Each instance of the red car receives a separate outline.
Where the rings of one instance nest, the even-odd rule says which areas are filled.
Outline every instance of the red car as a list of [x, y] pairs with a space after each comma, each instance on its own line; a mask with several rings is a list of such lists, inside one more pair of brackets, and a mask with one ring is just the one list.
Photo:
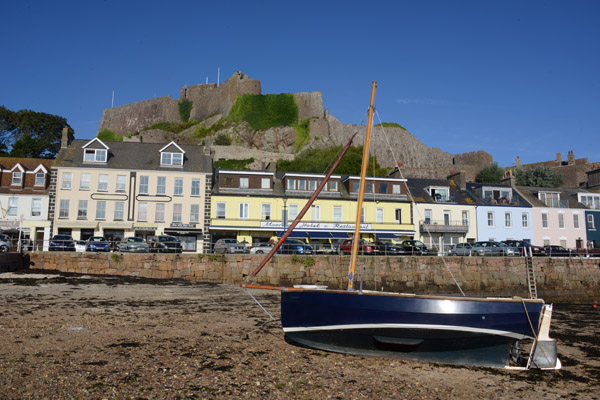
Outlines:
[[[377, 255], [381, 254], [380, 247], [376, 245], [361, 239], [359, 242], [358, 254], [367, 255]], [[347, 255], [351, 254], [352, 250], [352, 245], [353, 239], [345, 239], [341, 244], [339, 248], [341, 254]]]

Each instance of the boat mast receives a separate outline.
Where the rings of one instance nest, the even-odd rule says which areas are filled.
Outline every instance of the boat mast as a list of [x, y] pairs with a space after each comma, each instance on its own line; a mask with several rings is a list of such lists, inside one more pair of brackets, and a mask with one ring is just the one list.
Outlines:
[[374, 99], [375, 95], [376, 81], [372, 81], [372, 91], [368, 117], [367, 130], [363, 153], [360, 182], [360, 187], [358, 197], [356, 223], [355, 230], [352, 242], [352, 251], [348, 276], [348, 285], [347, 290], [349, 291], [353, 290], [353, 285], [356, 262], [360, 239], [360, 225], [362, 213], [362, 208], [367, 169], [369, 158], [369, 152], [371, 129], [374, 111]]

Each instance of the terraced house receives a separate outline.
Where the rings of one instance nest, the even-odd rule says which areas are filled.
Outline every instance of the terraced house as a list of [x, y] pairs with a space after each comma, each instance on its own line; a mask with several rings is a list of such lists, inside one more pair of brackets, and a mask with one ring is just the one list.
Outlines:
[[[319, 174], [261, 171], [217, 170], [211, 208], [211, 231], [213, 243], [220, 238], [235, 238], [242, 242], [252, 243], [276, 240], [301, 212], [310, 197], [325, 176]], [[292, 237], [311, 243], [316, 250], [329, 248], [338, 240], [350, 237], [354, 232], [357, 211], [356, 206], [359, 177], [333, 175], [294, 231]], [[414, 236], [411, 207], [407, 197], [406, 181], [402, 179], [386, 178], [368, 178], [362, 215], [362, 237], [371, 240]]]
[[210, 202], [210, 187], [212, 183], [212, 160], [197, 146], [180, 146], [173, 142], [166, 144], [115, 142], [104, 142], [97, 138], [90, 140], [73, 140], [70, 144], [65, 137], [53, 168], [52, 198], [49, 212], [53, 225], [53, 234], [68, 234], [83, 241], [91, 236], [103, 236], [112, 241], [117, 241], [125, 237], [135, 236], [147, 239], [160, 234], [176, 235], [181, 241], [186, 252], [202, 252], [208, 235], [207, 231]]

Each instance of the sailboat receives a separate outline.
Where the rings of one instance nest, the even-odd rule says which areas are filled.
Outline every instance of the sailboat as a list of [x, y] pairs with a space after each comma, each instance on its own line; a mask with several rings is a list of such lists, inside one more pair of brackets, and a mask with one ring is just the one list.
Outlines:
[[[248, 277], [245, 288], [273, 288], [281, 290], [281, 323], [287, 341], [306, 347], [347, 354], [366, 356], [380, 356], [439, 363], [517, 369], [561, 369], [561, 363], [557, 356], [556, 343], [549, 335], [552, 307], [541, 299], [511, 298], [490, 298], [424, 295], [356, 290], [354, 284], [359, 240], [354, 239], [349, 268], [347, 290], [328, 290], [325, 286], [271, 287], [252, 285], [251, 280], [270, 259], [308, 210], [350, 146], [355, 134], [298, 216], [268, 255]], [[365, 141], [354, 238], [359, 238], [361, 213], [373, 116], [376, 82], [373, 82], [366, 137]], [[532, 341], [528, 354], [518, 344], [524, 340]]]

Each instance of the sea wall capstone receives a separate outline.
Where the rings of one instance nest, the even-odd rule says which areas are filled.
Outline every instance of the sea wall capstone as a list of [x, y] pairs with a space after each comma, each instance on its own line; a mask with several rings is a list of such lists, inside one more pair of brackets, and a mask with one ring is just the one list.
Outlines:
[[[358, 265], [363, 266], [365, 271], [356, 271], [357, 276], [363, 273], [363, 289], [422, 294], [444, 294], [461, 295], [451, 276], [456, 278], [466, 296], [511, 296], [529, 297], [525, 258], [487, 257], [359, 257]], [[162, 279], [180, 278], [195, 281], [229, 284], [241, 284], [263, 258], [253, 255], [195, 255], [63, 253], [30, 252], [31, 268], [83, 274], [115, 275]], [[600, 298], [599, 282], [600, 278], [600, 260], [592, 258], [540, 258], [534, 259], [538, 296], [548, 302], [597, 302]], [[346, 288], [349, 256], [325, 256], [305, 257], [276, 255], [253, 280], [254, 284], [291, 286], [297, 284], [323, 284], [332, 289]]]

